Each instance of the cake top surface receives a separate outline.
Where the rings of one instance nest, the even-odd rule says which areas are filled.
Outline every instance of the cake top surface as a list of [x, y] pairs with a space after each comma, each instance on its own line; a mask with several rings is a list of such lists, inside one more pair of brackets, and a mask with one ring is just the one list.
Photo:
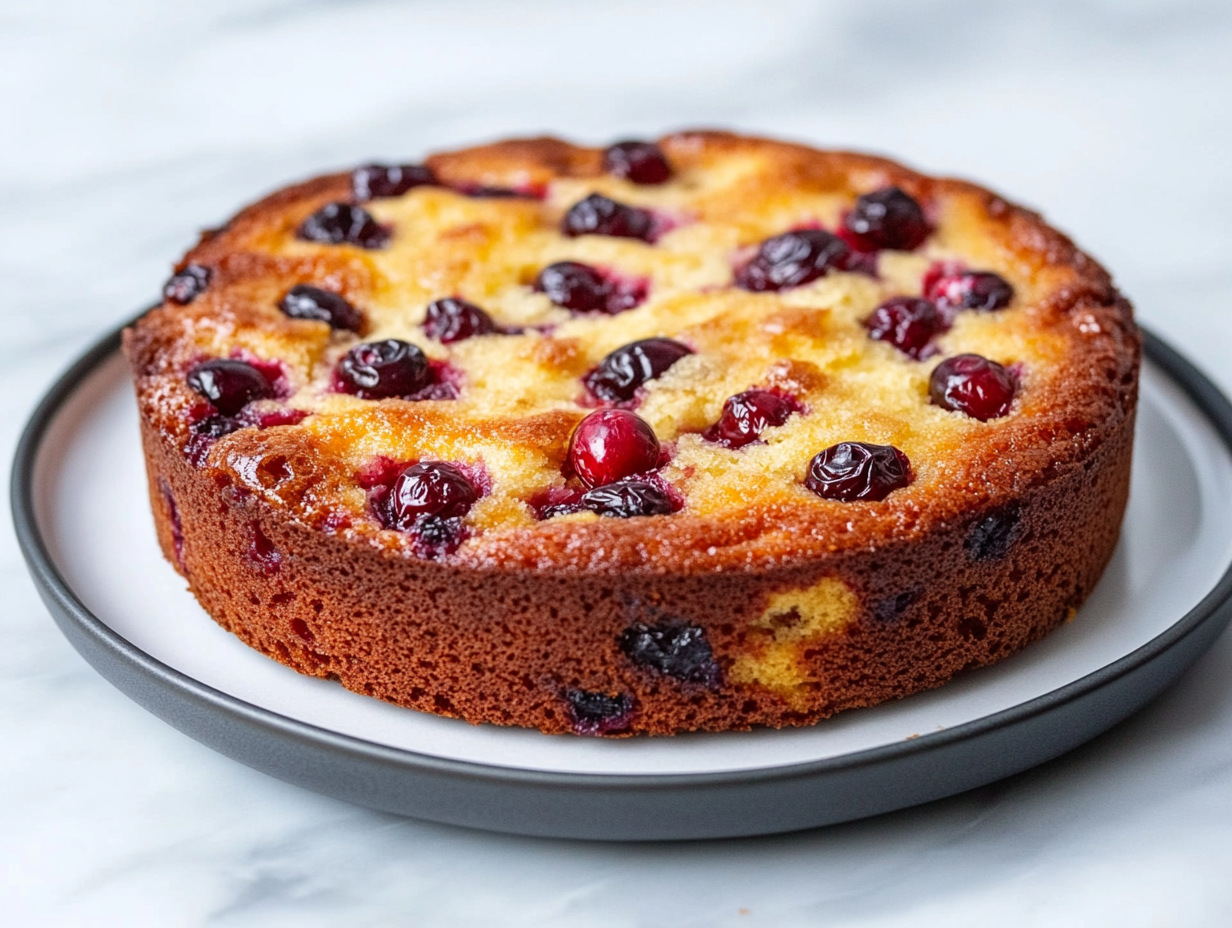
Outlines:
[[185, 255], [162, 303], [125, 335], [143, 414], [199, 467], [212, 468], [299, 522], [413, 557], [496, 568], [698, 570], [764, 567], [913, 534], [1077, 466], [1132, 409], [1139, 347], [1130, 311], [1102, 269], [1036, 215], [965, 182], [929, 178], [883, 159], [712, 132], [685, 132], [653, 142], [589, 149], [550, 139], [512, 141], [430, 157], [424, 165], [364, 168], [287, 187], [244, 211]]

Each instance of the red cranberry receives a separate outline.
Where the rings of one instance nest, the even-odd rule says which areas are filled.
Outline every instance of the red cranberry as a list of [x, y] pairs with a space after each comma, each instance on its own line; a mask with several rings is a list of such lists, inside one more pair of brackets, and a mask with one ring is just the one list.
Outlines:
[[671, 339], [658, 337], [635, 341], [612, 351], [591, 371], [582, 378], [589, 391], [602, 400], [612, 402], [629, 401], [644, 383], [660, 376], [681, 358], [692, 353], [688, 347]]
[[194, 264], [190, 264], [174, 274], [164, 285], [163, 292], [164, 297], [167, 301], [181, 305], [189, 304], [206, 290], [210, 281], [212, 274], [211, 270], [205, 266]]
[[766, 390], [752, 389], [726, 399], [719, 421], [702, 433], [704, 439], [731, 448], [739, 448], [758, 440], [764, 428], [782, 426], [797, 408], [796, 404], [788, 398]]
[[1003, 277], [991, 272], [961, 272], [931, 274], [925, 278], [925, 295], [943, 309], [959, 310], [972, 309], [983, 311], [993, 311], [1009, 305], [1013, 298], [1013, 288]]
[[352, 187], [354, 196], [357, 202], [364, 202], [375, 198], [392, 197], [402, 195], [414, 187], [435, 184], [437, 179], [431, 169], [424, 165], [390, 165], [370, 164], [355, 169], [352, 174]]
[[703, 629], [677, 620], [670, 620], [654, 626], [636, 622], [622, 632], [618, 640], [621, 650], [634, 664], [685, 682], [703, 684], [712, 689], [717, 689], [721, 680], [721, 673]]
[[300, 284], [291, 288], [280, 301], [279, 308], [290, 318], [320, 321], [327, 323], [332, 329], [359, 332], [363, 325], [363, 317], [355, 307], [339, 294], [306, 284]]
[[626, 479], [593, 488], [585, 492], [579, 500], [580, 508], [607, 517], [627, 518], [639, 516], [668, 515], [674, 512], [675, 508], [669, 495], [662, 487], [649, 481]]
[[569, 709], [569, 714], [575, 733], [583, 735], [601, 735], [621, 732], [627, 729], [631, 721], [634, 705], [633, 698], [627, 694], [610, 695], [577, 689], [569, 689], [564, 693]]
[[943, 361], [933, 370], [929, 383], [930, 400], [933, 404], [948, 410], [960, 412], [982, 421], [1003, 416], [1009, 412], [1017, 385], [1013, 374], [1000, 364], [975, 354], [961, 354]]
[[339, 364], [337, 371], [339, 386], [344, 391], [366, 399], [409, 396], [426, 387], [432, 379], [431, 369], [424, 353], [416, 346], [397, 339], [388, 339], [383, 341], [360, 344], [351, 349]]
[[481, 308], [465, 300], [451, 297], [433, 301], [428, 307], [423, 327], [426, 335], [444, 344], [448, 344], [477, 336], [497, 332], [498, 328], [490, 316]]
[[917, 201], [897, 187], [889, 187], [859, 197], [853, 209], [844, 217], [843, 224], [846, 240], [861, 251], [874, 251], [880, 249], [911, 250], [921, 244], [931, 231], [922, 209]]
[[268, 380], [256, 367], [244, 361], [229, 359], [213, 359], [197, 365], [189, 372], [186, 379], [188, 386], [211, 403], [224, 416], [232, 416], [251, 401], [272, 397], [273, 390]]
[[348, 244], [367, 249], [379, 249], [388, 244], [391, 235], [363, 208], [344, 203], [331, 203], [324, 206], [304, 220], [298, 230], [298, 237], [304, 240], [327, 244]]
[[781, 234], [765, 240], [761, 243], [755, 256], [736, 273], [736, 284], [741, 288], [755, 292], [774, 291], [803, 285], [824, 276], [832, 269], [846, 269], [850, 258], [850, 248], [835, 235], [820, 229], [802, 229]]
[[608, 283], [598, 270], [582, 263], [563, 260], [543, 268], [535, 280], [534, 289], [545, 294], [556, 305], [577, 312], [606, 312], [610, 288]]
[[654, 217], [650, 211], [622, 204], [596, 193], [589, 196], [573, 205], [564, 216], [561, 227], [563, 234], [574, 237], [590, 234], [639, 239], [643, 241], [653, 241]]
[[603, 165], [605, 171], [614, 176], [626, 179], [638, 184], [649, 185], [661, 184], [669, 179], [672, 172], [664, 154], [660, 148], [653, 143], [641, 141], [622, 141], [611, 146], [604, 152]]
[[409, 527], [423, 516], [433, 516], [441, 519], [460, 518], [467, 513], [479, 497], [478, 492], [466, 475], [457, 466], [444, 462], [422, 462], [405, 469], [393, 484], [391, 506], [399, 527]]
[[890, 299], [879, 306], [863, 323], [871, 338], [887, 342], [917, 361], [928, 354], [932, 338], [949, 328], [946, 318], [930, 300], [906, 296], [898, 296]]
[[588, 487], [602, 486], [633, 475], [650, 471], [659, 464], [660, 444], [651, 426], [639, 416], [626, 410], [607, 409], [591, 413], [581, 421], [571, 436], [568, 452], [568, 460], [573, 470]]
[[804, 482], [806, 487], [824, 499], [847, 501], [866, 500], [875, 502], [883, 499], [891, 492], [910, 484], [910, 464], [905, 454], [895, 447], [861, 442], [841, 442], [822, 451], [812, 459]]

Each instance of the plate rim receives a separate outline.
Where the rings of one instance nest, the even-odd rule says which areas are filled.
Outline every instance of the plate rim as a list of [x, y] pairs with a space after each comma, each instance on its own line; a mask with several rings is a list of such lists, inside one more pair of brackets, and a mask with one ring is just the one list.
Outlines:
[[[146, 310], [100, 337], [57, 378], [30, 414], [15, 451], [10, 482], [10, 501], [15, 532], [29, 571], [53, 618], [74, 647], [111, 683], [178, 729], [175, 721], [137, 697], [96, 665], [94, 657], [105, 657], [196, 704], [318, 748], [414, 772], [473, 782], [605, 793], [638, 793], [779, 784], [860, 770], [961, 745], [1063, 708], [1145, 667], [1214, 620], [1225, 624], [1232, 615], [1232, 562], [1198, 603], [1168, 628], [1128, 654], [1054, 690], [997, 712], [915, 738], [815, 760], [758, 768], [686, 773], [605, 773], [540, 770], [441, 757], [374, 742], [285, 716], [210, 686], [158, 660], [112, 630], [77, 597], [57, 567], [37, 525], [35, 487], [37, 459], [52, 422], [87, 377], [118, 353], [123, 330], [145, 314]], [[1232, 404], [1209, 378], [1163, 339], [1141, 326], [1145, 354], [1197, 407], [1232, 455]], [[507, 831], [564, 835], [566, 831], [534, 831], [495, 826]], [[82, 649], [87, 641], [100, 651], [93, 656]]]

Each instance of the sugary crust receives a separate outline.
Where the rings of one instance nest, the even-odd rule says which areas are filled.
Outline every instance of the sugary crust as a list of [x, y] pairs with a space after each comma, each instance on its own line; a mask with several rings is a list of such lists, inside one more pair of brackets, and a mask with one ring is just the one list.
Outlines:
[[[768, 481], [734, 503], [696, 488], [697, 503], [670, 517], [534, 519], [496, 492], [471, 538], [443, 561], [416, 558], [406, 538], [365, 518], [354, 464], [396, 435], [449, 448], [510, 448], [509, 474], [559, 474], [569, 433], [587, 410], [567, 400], [528, 407], [524, 413], [444, 403], [308, 401], [315, 372], [339, 352], [326, 325], [285, 318], [273, 307], [289, 286], [311, 280], [371, 309], [375, 328], [408, 327], [399, 306], [422, 302], [413, 263], [405, 278], [362, 249], [297, 243], [293, 230], [320, 205], [350, 198], [350, 175], [326, 176], [273, 194], [204, 238], [181, 262], [211, 268], [210, 289], [189, 306], [160, 306], [124, 335], [136, 380], [153, 507], [163, 549], [209, 614], [248, 643], [292, 667], [402, 705], [477, 721], [570, 731], [569, 690], [629, 695], [634, 709], [625, 731], [658, 733], [806, 724], [844, 708], [867, 705], [941, 684], [963, 668], [994, 662], [1044, 634], [1079, 607], [1111, 557], [1127, 498], [1140, 347], [1131, 311], [1104, 270], [1036, 215], [969, 183], [926, 177], [883, 159], [712, 132], [687, 132], [659, 140], [683, 188], [654, 202], [690, 217], [660, 260], [684, 262], [693, 228], [718, 228], [733, 250], [792, 226], [793, 202], [816, 202], [819, 215], [869, 190], [895, 185], [931, 207], [941, 251], [1009, 277], [1022, 297], [999, 326], [955, 334], [995, 349], [1020, 345], [1031, 374], [1013, 415], [988, 423], [872, 421], [867, 435], [907, 435], [917, 480], [878, 503], [818, 501], [794, 480]], [[454, 217], [439, 227], [441, 287], [469, 294], [501, 234], [534, 228], [577, 191], [607, 184], [600, 151], [537, 138], [434, 156], [428, 162], [442, 182], [464, 189], [510, 188], [547, 198], [499, 201], [502, 227], [465, 221], [472, 201], [441, 191], [423, 194], [426, 207]], [[184, 372], [200, 359], [238, 353], [282, 361], [294, 403], [313, 414], [302, 425], [240, 430], [216, 443], [199, 467], [186, 457], [193, 411], [202, 401], [183, 384]], [[820, 291], [766, 310], [767, 352], [789, 350], [759, 378], [780, 381], [815, 405], [844, 402], [834, 370], [791, 358], [791, 346], [819, 327], [840, 342], [844, 295]], [[701, 627], [721, 670], [720, 683], [683, 682], [632, 664], [617, 643], [632, 623]], [[521, 338], [523, 356], [560, 382], [573, 381], [612, 345], [581, 327], [575, 337]], [[684, 331], [705, 349], [726, 350], [704, 321]], [[774, 475], [776, 447], [793, 448], [791, 435], [758, 451]], [[646, 399], [645, 410], [674, 409], [666, 392]], [[679, 457], [702, 453], [682, 430]], [[979, 547], [990, 528], [1006, 545]], [[743, 325], [749, 310], [742, 304], [728, 317]]]

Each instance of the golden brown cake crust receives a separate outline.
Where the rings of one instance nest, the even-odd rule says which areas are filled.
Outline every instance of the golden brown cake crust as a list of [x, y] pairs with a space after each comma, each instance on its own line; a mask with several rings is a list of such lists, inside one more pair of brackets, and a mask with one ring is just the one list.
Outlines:
[[[1036, 215], [970, 183], [924, 176], [886, 160], [716, 132], [684, 132], [658, 141], [676, 174], [646, 205], [685, 219], [657, 244], [596, 242], [581, 256], [651, 277], [664, 302], [592, 323], [548, 317], [527, 286], [534, 268], [562, 254], [551, 235], [567, 201], [592, 188], [632, 197], [643, 193], [603, 175], [602, 151], [548, 139], [509, 141], [428, 159], [442, 185], [371, 206], [379, 219], [417, 236], [402, 208], [426, 219], [421, 250], [381, 252], [296, 241], [295, 229], [325, 203], [350, 200], [350, 174], [330, 175], [285, 189], [246, 209], [191, 250], [181, 262], [211, 269], [209, 288], [189, 305], [163, 304], [125, 333], [125, 351], [135, 374], [153, 509], [162, 548], [210, 615], [249, 644], [304, 673], [335, 677], [352, 690], [429, 712], [557, 732], [578, 728], [567, 694], [581, 691], [625, 699], [629, 712], [612, 734], [795, 725], [939, 685], [960, 670], [1006, 657], [1075, 613], [1112, 556], [1127, 498], [1140, 349], [1131, 311], [1102, 268]], [[832, 281], [791, 297], [728, 295], [710, 277], [753, 243], [799, 223], [801, 202], [828, 228], [858, 194], [895, 185], [926, 205], [937, 228], [926, 261], [958, 258], [1013, 281], [1014, 306], [954, 330], [944, 354], [986, 345], [1029, 371], [1012, 414], [986, 423], [960, 422], [917, 397], [923, 412], [848, 414], [847, 369], [922, 393], [931, 362], [902, 361], [882, 343], [865, 349], [853, 320], [886, 293], [861, 280]], [[587, 411], [564, 392], [612, 346], [650, 333], [683, 337], [699, 356], [734, 360], [696, 369], [700, 398], [667, 379], [642, 407], [663, 436], [666, 422], [681, 422], [666, 475], [685, 495], [684, 509], [668, 517], [535, 519], [525, 504], [530, 489], [560, 478], [570, 432]], [[401, 333], [465, 373], [463, 397], [456, 403], [341, 400], [321, 387], [343, 345], [325, 324], [286, 318], [276, 304], [289, 287], [306, 281], [339, 293], [366, 311], [365, 337]], [[415, 556], [406, 537], [368, 517], [355, 475], [365, 457], [482, 461], [494, 482], [463, 545], [440, 560]], [[292, 406], [310, 414], [299, 424], [235, 430], [193, 459], [191, 423], [202, 401], [183, 381], [190, 366], [208, 357], [251, 356], [283, 364]], [[851, 437], [905, 447], [916, 479], [878, 503], [818, 500], [798, 482], [818, 441], [857, 422], [864, 431]], [[508, 336], [509, 353], [495, 362], [548, 385], [515, 403], [488, 382], [489, 346], [448, 350], [414, 333], [428, 300], [459, 293], [502, 311], [509, 322], [549, 321], [551, 334]], [[728, 394], [754, 384], [787, 385], [824, 424], [799, 426], [751, 454], [706, 448], [695, 433]], [[632, 662], [620, 643], [632, 626], [700, 628], [718, 669], [715, 676], [682, 680]], [[541, 196], [483, 201], [448, 188], [513, 188]], [[712, 488], [748, 486], [748, 466], [771, 475], [746, 494]], [[742, 369], [741, 344], [759, 366]], [[543, 241], [524, 256], [514, 244]]]

